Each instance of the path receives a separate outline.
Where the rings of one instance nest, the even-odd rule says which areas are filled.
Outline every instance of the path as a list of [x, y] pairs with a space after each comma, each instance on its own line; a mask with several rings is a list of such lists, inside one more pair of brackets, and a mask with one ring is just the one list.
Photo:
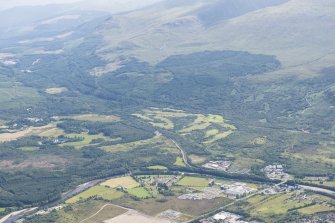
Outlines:
[[189, 167], [191, 167], [191, 166], [188, 162], [187, 156], [186, 153], [179, 145], [176, 141], [170, 138], [169, 138], [181, 152], [182, 156], [182, 158], [185, 164]]
[[96, 216], [102, 211], [103, 211], [103, 209], [109, 206], [117, 207], [123, 209], [127, 210], [128, 211], [132, 210], [118, 205], [112, 204], [106, 204], [102, 206], [97, 212], [85, 219], [84, 219], [78, 223], [82, 223]]

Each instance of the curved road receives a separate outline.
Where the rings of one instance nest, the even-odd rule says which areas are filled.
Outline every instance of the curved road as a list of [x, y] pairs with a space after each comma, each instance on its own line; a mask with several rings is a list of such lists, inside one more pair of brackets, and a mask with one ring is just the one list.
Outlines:
[[182, 156], [182, 158], [185, 164], [189, 167], [191, 167], [191, 166], [188, 162], [187, 156], [186, 153], [179, 145], [176, 141], [170, 138], [169, 138], [181, 152]]

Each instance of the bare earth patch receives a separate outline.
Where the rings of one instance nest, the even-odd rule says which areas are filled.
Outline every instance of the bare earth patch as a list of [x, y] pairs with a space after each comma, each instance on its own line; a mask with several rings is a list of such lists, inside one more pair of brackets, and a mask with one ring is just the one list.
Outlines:
[[6, 133], [0, 134], [0, 143], [3, 142], [7, 142], [12, 141], [31, 135], [37, 135], [43, 132], [51, 129], [55, 127], [51, 124], [48, 125], [40, 127], [32, 127], [19, 131], [11, 133]]
[[67, 91], [67, 89], [63, 87], [56, 88], [56, 87], [54, 88], [49, 88], [45, 90], [46, 93], [54, 95], [56, 94], [60, 94], [66, 91]]
[[12, 160], [4, 160], [0, 161], [0, 169], [16, 170], [21, 169], [31, 168], [48, 169], [53, 169], [58, 167], [62, 167], [66, 164], [66, 160], [60, 157], [56, 156], [47, 156], [45, 157], [36, 157], [25, 160], [21, 162], [17, 162]]
[[146, 223], [172, 223], [171, 221], [164, 219], [153, 217], [147, 216], [136, 211], [131, 210], [126, 213], [111, 219], [104, 221], [104, 223], [123, 223], [127, 222]]

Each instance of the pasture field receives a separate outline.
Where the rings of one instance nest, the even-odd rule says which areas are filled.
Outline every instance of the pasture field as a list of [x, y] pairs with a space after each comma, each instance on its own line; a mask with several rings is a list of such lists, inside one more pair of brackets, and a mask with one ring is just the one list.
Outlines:
[[60, 209], [55, 212], [50, 213], [45, 215], [36, 215], [29, 218], [24, 223], [48, 222], [67, 223], [77, 223], [82, 221], [86, 223], [93, 223], [102, 222], [105, 220], [113, 218], [120, 215], [124, 214], [128, 210], [112, 205], [107, 202], [99, 200], [88, 200], [84, 202], [80, 202], [72, 204], [67, 204], [67, 206]]
[[175, 161], [174, 165], [184, 167], [186, 167], [186, 165], [181, 157], [177, 157], [176, 159], [176, 163]]
[[174, 210], [183, 213], [183, 214], [195, 217], [213, 210], [226, 204], [232, 201], [226, 198], [219, 198], [211, 200], [196, 200], [198, 201], [190, 200], [181, 200], [176, 196], [171, 196], [165, 197], [163, 202], [156, 198], [142, 199], [140, 201], [136, 201], [125, 196], [113, 202], [122, 206], [126, 206], [151, 216], [156, 216], [161, 213], [167, 210]]
[[155, 170], [167, 170], [168, 168], [164, 166], [158, 165], [154, 166], [151, 166], [147, 167], [148, 169]]
[[179, 151], [176, 147], [176, 146], [172, 141], [161, 135], [157, 135], [152, 138], [143, 140], [141, 140], [127, 143], [123, 143], [109, 146], [100, 147], [107, 152], [111, 152], [130, 151], [135, 149], [139, 147], [146, 146], [155, 147], [156, 145], [159, 149], [164, 150], [168, 150], [169, 153], [179, 153]]
[[206, 144], [211, 144], [219, 140], [227, 138], [229, 136], [234, 133], [232, 130], [228, 130], [228, 131], [221, 133], [219, 133], [215, 135], [210, 139], [205, 141]]
[[261, 215], [262, 216], [267, 216], [275, 214], [285, 214], [287, 213], [289, 209], [302, 207], [306, 205], [311, 203], [311, 201], [300, 201], [289, 199], [292, 198], [292, 194], [277, 194], [279, 195], [269, 196], [263, 196], [259, 195], [252, 198], [247, 201], [252, 205], [249, 209], [251, 214], [255, 216]]
[[140, 186], [138, 182], [133, 179], [132, 177], [128, 176], [124, 177], [123, 177], [111, 179], [106, 181], [100, 184], [103, 186], [112, 187], [110, 188], [115, 188], [120, 186], [129, 189], [135, 188], [139, 186]]
[[31, 127], [11, 133], [4, 133], [0, 134], [0, 143], [5, 142], [13, 141], [18, 139], [23, 138], [28, 136], [37, 135], [41, 134], [55, 127], [54, 126], [53, 124], [49, 124], [44, 126], [38, 127]]
[[48, 88], [44, 91], [48, 94], [54, 95], [59, 94], [60, 94], [68, 90], [66, 89], [68, 88], [60, 87], [56, 88], [56, 87], [54, 88]]
[[101, 198], [105, 200], [111, 201], [119, 198], [123, 196], [125, 194], [124, 193], [117, 191], [108, 187], [99, 185], [91, 188], [73, 197], [66, 201], [67, 204], [72, 204], [77, 202], [81, 200], [85, 200], [94, 197]]
[[38, 134], [38, 136], [52, 138], [59, 137], [57, 136], [63, 135], [65, 134], [63, 130], [59, 128], [55, 127], [53, 128], [51, 128], [42, 132]]
[[207, 157], [194, 155], [189, 155], [191, 156], [188, 156], [193, 164], [199, 164], [204, 163], [207, 159]]
[[74, 119], [75, 120], [84, 121], [101, 122], [116, 122], [121, 120], [120, 117], [113, 115], [107, 115], [89, 114], [84, 114], [80, 115], [76, 115], [65, 117], [66, 118]]
[[33, 147], [23, 147], [17, 148], [20, 150], [26, 152], [32, 152], [37, 151], [41, 148], [37, 147], [31, 146]]
[[299, 209], [299, 213], [309, 215], [317, 213], [332, 211], [335, 211], [335, 208], [333, 207], [326, 206], [320, 205], [315, 205], [311, 206]]
[[84, 133], [86, 134], [66, 134], [65, 137], [72, 138], [79, 138], [83, 140], [76, 142], [70, 142], [62, 144], [61, 146], [71, 146], [77, 148], [75, 149], [80, 149], [81, 147], [89, 145], [93, 140], [98, 139], [106, 139], [106, 137], [102, 135], [104, 134], [95, 135], [91, 135]]
[[0, 212], [3, 212], [7, 209], [4, 208], [0, 208]]
[[135, 187], [137, 188], [128, 189], [127, 192], [131, 195], [136, 197], [140, 199], [144, 199], [152, 197], [151, 196], [151, 194], [143, 187]]
[[181, 186], [190, 187], [207, 187], [210, 181], [207, 178], [195, 177], [186, 176], [182, 178], [177, 184]]
[[140, 114], [135, 114], [133, 115], [140, 119], [155, 127], [174, 131], [182, 136], [189, 138], [198, 138], [202, 135], [198, 140], [202, 143], [211, 144], [228, 137], [229, 136], [234, 133], [237, 129], [235, 126], [226, 122], [223, 116], [219, 115], [207, 114], [195, 114], [189, 113], [179, 110], [170, 109], [166, 108], [152, 108], [148, 109], [144, 109]]

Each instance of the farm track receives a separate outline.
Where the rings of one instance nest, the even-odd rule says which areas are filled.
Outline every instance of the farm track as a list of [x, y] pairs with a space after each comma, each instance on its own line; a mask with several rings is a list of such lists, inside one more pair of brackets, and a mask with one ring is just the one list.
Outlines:
[[118, 205], [112, 204], [106, 204], [104, 205], [95, 213], [87, 218], [80, 221], [79, 223], [83, 223], [98, 215], [101, 211], [104, 211], [102, 210], [109, 206], [111, 206], [127, 210], [128, 211], [132, 210]]
[[191, 166], [188, 162], [187, 155], [186, 153], [176, 141], [170, 138], [169, 138], [181, 152], [182, 156], [182, 158], [185, 164], [189, 167], [191, 167]]

